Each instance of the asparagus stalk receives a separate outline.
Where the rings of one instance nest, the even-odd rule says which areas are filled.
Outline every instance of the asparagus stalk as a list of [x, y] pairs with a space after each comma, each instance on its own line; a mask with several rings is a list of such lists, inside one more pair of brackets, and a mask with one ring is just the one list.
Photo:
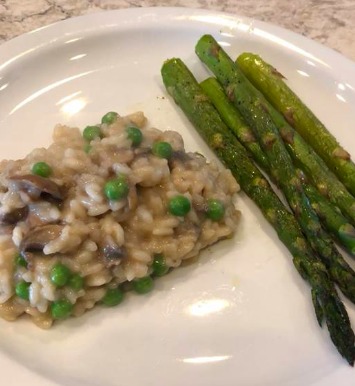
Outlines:
[[238, 138], [245, 148], [249, 150], [257, 164], [267, 172], [269, 169], [269, 163], [254, 134], [252, 128], [247, 125], [239, 112], [229, 101], [222, 87], [216, 79], [212, 77], [210, 77], [201, 82], [200, 85], [202, 89], [209, 98], [218, 112], [224, 122]]
[[262, 60], [259, 56], [248, 53], [244, 53], [237, 59], [239, 66], [257, 88], [261, 90], [268, 99], [284, 116], [289, 122], [316, 151], [344, 184], [354, 196], [355, 194], [355, 165], [350, 158], [350, 154], [338, 143], [336, 139], [313, 113], [287, 85], [283, 80], [283, 76], [274, 68]]
[[324, 162], [307, 142], [290, 125], [286, 120], [264, 97], [260, 95], [272, 118], [277, 127], [292, 158], [307, 175], [308, 177], [321, 193], [323, 195], [330, 199], [330, 201], [340, 208], [343, 213], [351, 220], [353, 225], [355, 225], [355, 198], [350, 194], [346, 188], [328, 168]]
[[310, 244], [319, 255], [329, 270], [330, 275], [342, 291], [355, 304], [355, 273], [346, 262], [335, 246], [331, 238], [323, 229], [303, 190], [301, 181], [296, 172], [289, 154], [269, 113], [267, 106], [263, 103], [262, 94], [257, 90], [253, 86], [213, 37], [205, 34], [196, 45], [196, 53], [205, 64], [213, 71], [217, 78], [224, 87], [230, 100], [238, 109], [245, 120], [254, 130], [270, 164], [273, 179], [278, 183]]
[[[256, 139], [251, 128], [246, 125], [238, 110], [232, 104], [228, 99], [222, 87], [215, 78], [209, 77], [199, 84], [215, 107], [224, 122], [237, 137], [242, 144], [249, 150], [257, 164], [261, 167], [268, 173], [270, 173], [270, 167], [267, 159], [264, 153]], [[311, 205], [327, 230], [332, 233], [347, 250], [354, 255], [355, 251], [355, 229], [339, 211], [309, 183], [304, 175], [301, 175], [304, 189], [307, 196], [310, 199]]]
[[355, 226], [355, 199], [346, 188], [328, 168], [324, 162], [313, 149], [290, 125], [280, 113], [260, 94], [260, 97], [267, 108], [284, 141], [286, 147], [294, 161], [302, 170], [306, 172], [307, 176], [317, 188], [321, 194], [328, 198], [332, 202], [342, 210], [342, 211], [352, 222]]
[[311, 184], [307, 180], [302, 171], [298, 171], [298, 173], [301, 177], [303, 185], [303, 188], [309, 200], [312, 207], [322, 222], [325, 227], [347, 250], [350, 254], [355, 254], [355, 229], [342, 214], [340, 210], [332, 205], [325, 197], [321, 195], [317, 189]]
[[292, 253], [294, 265], [303, 278], [308, 281], [312, 289], [312, 299], [318, 321], [325, 319], [331, 339], [341, 355], [345, 357], [349, 364], [354, 365], [354, 336], [346, 310], [329, 278], [325, 267], [311, 249], [294, 217], [285, 207], [273, 191], [268, 182], [253, 163], [246, 150], [230, 132], [197, 82], [192, 74], [180, 59], [170, 59], [165, 62], [161, 70], [164, 83], [168, 91], [190, 120], [202, 137], [226, 166], [231, 170], [245, 192], [258, 206], [266, 218], [274, 228], [280, 239]]

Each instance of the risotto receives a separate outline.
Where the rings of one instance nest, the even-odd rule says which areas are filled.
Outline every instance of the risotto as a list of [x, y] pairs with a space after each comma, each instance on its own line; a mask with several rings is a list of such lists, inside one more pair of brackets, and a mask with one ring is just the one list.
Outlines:
[[239, 187], [229, 170], [220, 167], [213, 162], [209, 163], [201, 154], [185, 152], [182, 136], [175, 131], [162, 131], [148, 126], [144, 114], [139, 112], [123, 117], [111, 111], [103, 117], [101, 124], [86, 127], [82, 133], [76, 128], [59, 125], [54, 128], [53, 143], [47, 148], [36, 149], [23, 159], [14, 161], [4, 160], [0, 165], [0, 316], [11, 321], [23, 314], [30, 315], [35, 323], [42, 328], [49, 328], [55, 320], [80, 315], [98, 303], [108, 306], [119, 305], [128, 289], [143, 294], [152, 288], [154, 279], [177, 267], [185, 260], [193, 258], [205, 247], [232, 235], [238, 224], [240, 213], [235, 207], [233, 198]]

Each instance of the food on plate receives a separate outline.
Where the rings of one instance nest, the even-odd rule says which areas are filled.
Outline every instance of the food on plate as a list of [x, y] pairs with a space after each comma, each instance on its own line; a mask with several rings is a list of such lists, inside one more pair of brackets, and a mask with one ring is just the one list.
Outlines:
[[[345, 213], [355, 220], [355, 200], [340, 181], [328, 170], [326, 166], [322, 167], [319, 158], [310, 147], [299, 136], [281, 116], [281, 123], [277, 126], [281, 134], [286, 133], [283, 137], [286, 147], [294, 158], [304, 170], [313, 170], [308, 173], [311, 177], [316, 174], [319, 182], [318, 186], [324, 195], [320, 193], [300, 168], [297, 172], [302, 181], [302, 185], [310, 202], [312, 207], [325, 227], [351, 254], [355, 255], [355, 228], [341, 212], [338, 208], [331, 203], [327, 198], [327, 191], [333, 192], [340, 204], [339, 208], [343, 209]], [[200, 83], [201, 87], [217, 110], [225, 124], [229, 127], [243, 145], [249, 150], [257, 164], [270, 175], [270, 168], [269, 163], [265, 154], [258, 142], [251, 127], [247, 125], [239, 112], [229, 100], [222, 87], [216, 78], [210, 77]], [[272, 116], [274, 121], [275, 114], [281, 115], [268, 104], [269, 113], [273, 110]], [[326, 180], [333, 180], [328, 189]], [[318, 179], [325, 174], [326, 178]], [[304, 158], [305, 162], [301, 162]]]
[[350, 254], [355, 255], [355, 228], [336, 206], [335, 206], [324, 196], [319, 191], [318, 189], [309, 182], [307, 177], [302, 170], [298, 169], [297, 172], [301, 178], [304, 191], [312, 207], [317, 214], [323, 225], [334, 237]]
[[[297, 164], [301, 167], [318, 190], [340, 209], [355, 224], [355, 198], [347, 189], [344, 185], [328, 167], [323, 160], [303, 137], [294, 129], [280, 112], [275, 109], [271, 103], [266, 99], [268, 95], [259, 94], [267, 108], [269, 113], [278, 129], [291, 156]], [[252, 81], [253, 79], [249, 77], [249, 72], [246, 72], [248, 79]]]
[[[200, 134], [221, 160], [232, 172], [240, 183], [241, 187], [258, 206], [276, 231], [280, 239], [287, 247], [293, 256], [294, 265], [302, 277], [310, 284], [313, 304], [319, 324], [324, 320], [327, 326], [332, 340], [340, 353], [352, 366], [354, 362], [354, 336], [347, 312], [337, 293], [333, 282], [335, 275], [329, 277], [326, 265], [322, 263], [313, 247], [317, 247], [323, 255], [329, 252], [319, 247], [331, 245], [328, 236], [325, 235], [327, 244], [322, 244], [323, 240], [314, 240], [324, 234], [317, 222], [316, 217], [307, 206], [307, 215], [311, 213], [310, 219], [315, 231], [313, 235], [307, 230], [308, 240], [304, 235], [298, 222], [300, 215], [298, 209], [292, 215], [274, 192], [269, 183], [253, 162], [250, 155], [224, 123], [208, 97], [189, 70], [180, 59], [170, 59], [164, 63], [161, 70], [163, 81], [167, 90], [182, 109]], [[234, 90], [240, 85], [230, 86], [231, 80], [223, 71], [230, 65], [234, 66], [231, 58], [223, 68], [218, 67], [219, 59], [222, 49], [211, 36], [204, 36], [199, 41], [196, 48], [197, 53], [204, 60], [216, 67], [216, 75], [226, 76], [226, 82], [228, 86], [227, 94], [233, 102]], [[290, 160], [288, 165], [289, 171], [299, 184], [292, 188], [292, 193], [289, 197], [294, 211], [298, 205], [306, 205], [306, 198], [302, 195], [301, 183], [294, 171]], [[341, 266], [347, 268], [332, 247], [328, 262], [332, 264], [331, 269]], [[263, 148], [268, 161], [274, 167], [274, 155], [268, 155], [265, 151], [267, 146], [273, 147], [275, 134], [273, 134]], [[247, 88], [238, 89], [242, 94], [242, 99], [249, 100]], [[273, 177], [279, 179], [281, 174], [286, 172], [276, 167]], [[348, 280], [348, 276], [340, 269], [336, 274]], [[262, 125], [263, 121], [253, 121], [253, 125]], [[262, 116], [268, 123], [272, 119]], [[287, 185], [287, 181], [283, 180], [281, 185]], [[299, 199], [294, 199], [294, 195], [300, 195]], [[288, 158], [281, 149], [283, 157]], [[344, 282], [344, 290], [348, 289]], [[254, 112], [259, 115], [259, 110]], [[277, 148], [282, 147], [279, 143]]]
[[237, 58], [238, 64], [255, 86], [263, 92], [267, 98], [285, 117], [289, 122], [315, 150], [324, 160], [332, 171], [334, 172], [352, 194], [355, 195], [355, 165], [352, 161], [348, 152], [340, 145], [336, 139], [313, 113], [287, 85], [283, 80], [283, 76], [273, 67], [264, 61], [257, 55], [249, 53], [244, 53]]
[[302, 187], [302, 182], [276, 126], [269, 112], [269, 108], [263, 97], [252, 85], [238, 67], [218, 44], [212, 36], [204, 35], [196, 45], [196, 52], [199, 57], [210, 69], [216, 76], [218, 80], [225, 88], [230, 100], [239, 111], [247, 123], [254, 128], [255, 135], [270, 165], [269, 172], [282, 191], [302, 230], [312, 247], [328, 269], [331, 276], [345, 295], [355, 303], [355, 273], [337, 249], [331, 237], [324, 230], [316, 213], [313, 209]]
[[234, 198], [240, 187], [229, 170], [220, 167], [214, 162], [209, 163], [201, 154], [186, 152], [181, 135], [173, 131], [161, 131], [148, 125], [145, 116], [139, 112], [123, 117], [112, 111], [104, 115], [100, 124], [88, 126], [81, 132], [76, 128], [59, 125], [54, 128], [53, 143], [47, 148], [35, 149], [23, 159], [14, 161], [4, 160], [0, 164], [0, 316], [8, 320], [14, 320], [24, 313], [30, 315], [36, 324], [44, 328], [50, 327], [54, 321], [80, 315], [98, 303], [113, 307], [123, 301], [125, 291], [130, 288], [139, 294], [145, 294], [153, 288], [153, 278], [162, 276], [185, 261], [196, 256], [203, 248], [232, 235], [238, 224], [240, 213], [236, 208]]
[[249, 150], [256, 160], [259, 166], [265, 170], [269, 170], [269, 163], [267, 158], [260, 146], [252, 128], [248, 125], [246, 123], [238, 110], [234, 108], [217, 79], [213, 77], [209, 77], [200, 83], [201, 88], [211, 101], [225, 123], [232, 131], [247, 150]]

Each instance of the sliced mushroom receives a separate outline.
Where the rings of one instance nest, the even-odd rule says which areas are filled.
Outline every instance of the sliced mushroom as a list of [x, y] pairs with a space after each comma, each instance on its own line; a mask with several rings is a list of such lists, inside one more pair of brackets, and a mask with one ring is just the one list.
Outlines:
[[44, 247], [51, 241], [59, 237], [64, 227], [63, 225], [50, 224], [35, 228], [28, 232], [21, 242], [19, 249], [21, 254], [26, 260], [31, 258], [35, 252], [43, 252]]
[[29, 210], [27, 206], [20, 208], [16, 208], [9, 212], [4, 212], [0, 213], [0, 224], [3, 225], [12, 225], [26, 218], [28, 214]]
[[116, 244], [111, 243], [103, 246], [102, 251], [102, 259], [106, 267], [110, 267], [115, 266], [120, 264], [123, 258], [124, 259], [127, 255], [127, 251], [125, 247], [123, 246], [119, 246]]
[[14, 190], [18, 190], [26, 192], [32, 199], [38, 199], [42, 195], [47, 195], [57, 200], [63, 200], [63, 195], [59, 186], [53, 181], [47, 178], [42, 177], [37, 175], [28, 174], [26, 175], [19, 175], [13, 176], [9, 178], [10, 182], [10, 187]]
[[169, 168], [172, 169], [181, 165], [184, 165], [191, 160], [191, 156], [185, 152], [183, 151], [174, 151], [168, 162]]

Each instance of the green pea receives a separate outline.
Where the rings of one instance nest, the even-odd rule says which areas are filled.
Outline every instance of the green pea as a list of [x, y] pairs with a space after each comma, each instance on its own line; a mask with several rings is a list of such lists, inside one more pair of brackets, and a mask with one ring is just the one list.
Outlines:
[[109, 200], [113, 200], [116, 201], [124, 198], [128, 196], [129, 190], [129, 186], [125, 178], [119, 177], [117, 178], [109, 181], [105, 183], [104, 190], [105, 195]]
[[154, 285], [154, 281], [153, 280], [150, 276], [147, 276], [142, 278], [136, 279], [132, 282], [133, 289], [136, 293], [141, 294], [145, 294], [149, 292], [153, 289]]
[[32, 173], [39, 176], [44, 177], [49, 177], [52, 173], [52, 168], [45, 162], [41, 162], [34, 163], [31, 169]]
[[143, 137], [142, 131], [137, 127], [135, 126], [130, 126], [126, 128], [127, 137], [131, 140], [133, 148], [134, 147], [136, 147], [140, 145], [142, 141]]
[[191, 204], [188, 198], [182, 195], [176, 195], [169, 200], [168, 205], [168, 209], [170, 213], [176, 216], [184, 216], [189, 212], [191, 208]]
[[119, 288], [111, 288], [113, 289], [108, 289], [101, 301], [104, 305], [110, 307], [115, 306], [119, 304], [123, 301], [124, 295], [123, 291]]
[[71, 312], [72, 312], [73, 306], [70, 301], [64, 298], [59, 300], [55, 301], [51, 304], [51, 314], [54, 320], [55, 319], [64, 319], [70, 316]]
[[169, 270], [169, 268], [166, 264], [165, 259], [163, 254], [155, 254], [154, 257], [152, 265], [153, 270], [153, 274], [157, 276], [162, 276], [166, 274]]
[[97, 138], [102, 138], [101, 128], [98, 126], [88, 126], [84, 128], [83, 135], [84, 139], [88, 141], [89, 142]]
[[21, 281], [17, 283], [15, 287], [15, 292], [18, 297], [25, 300], [29, 300], [29, 288], [31, 284], [32, 283], [24, 282], [26, 281]]
[[173, 150], [171, 145], [169, 144], [171, 143], [160, 141], [162, 142], [155, 142], [153, 145], [152, 150], [153, 154], [160, 158], [162, 158], [169, 159], [172, 155]]
[[63, 264], [59, 263], [56, 263], [52, 268], [50, 272], [50, 278], [53, 284], [54, 284], [59, 287], [61, 287], [67, 284], [71, 276], [71, 272], [69, 268]]
[[28, 264], [26, 260], [21, 254], [17, 254], [15, 257], [15, 265], [19, 267], [22, 267], [27, 268]]
[[78, 291], [82, 289], [84, 284], [84, 280], [83, 277], [78, 274], [72, 274], [68, 282], [68, 286], [73, 289], [73, 290]]
[[102, 117], [101, 122], [101, 123], [110, 124], [111, 124], [117, 120], [118, 114], [119, 113], [115, 112], [112, 111], [107, 113]]
[[214, 221], [218, 221], [223, 218], [223, 217], [225, 213], [225, 209], [224, 205], [220, 200], [216, 199], [210, 199], [207, 201], [206, 216], [209, 218]]

